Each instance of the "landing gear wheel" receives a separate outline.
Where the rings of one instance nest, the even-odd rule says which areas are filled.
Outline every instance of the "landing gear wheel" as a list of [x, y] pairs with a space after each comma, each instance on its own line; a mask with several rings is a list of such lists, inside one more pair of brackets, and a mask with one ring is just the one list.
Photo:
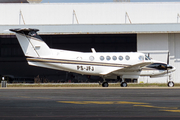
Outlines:
[[168, 81], [168, 87], [174, 87], [174, 82], [170, 81], [169, 83]]
[[108, 82], [103, 82], [102, 87], [108, 87], [109, 86]]
[[121, 85], [121, 87], [127, 87], [127, 83], [126, 82], [122, 82]]

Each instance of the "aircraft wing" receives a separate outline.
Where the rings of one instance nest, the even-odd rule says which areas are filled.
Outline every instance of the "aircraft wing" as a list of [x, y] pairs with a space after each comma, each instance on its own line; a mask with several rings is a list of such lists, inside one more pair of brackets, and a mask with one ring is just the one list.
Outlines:
[[121, 72], [130, 72], [137, 71], [141, 70], [142, 67], [152, 64], [152, 61], [148, 62], [143, 62], [136, 64], [132, 65], [122, 68], [121, 68], [114, 70], [105, 72], [107, 73], [102, 73], [102, 75], [106, 75], [111, 76], [112, 75], [116, 75]]

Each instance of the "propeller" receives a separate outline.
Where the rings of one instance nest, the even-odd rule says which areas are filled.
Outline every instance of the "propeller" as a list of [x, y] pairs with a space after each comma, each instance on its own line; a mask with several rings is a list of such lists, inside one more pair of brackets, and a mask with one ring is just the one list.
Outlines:
[[167, 71], [167, 83], [168, 81], [169, 73], [168, 68], [170, 67], [169, 64], [169, 50], [168, 52], [167, 59], [167, 63], [166, 67]]
[[148, 58], [150, 58], [150, 53], [148, 53]]
[[167, 61], [167, 65], [169, 65], [169, 53], [168, 51]]
[[170, 53], [168, 51], [167, 59], [167, 63], [166, 68], [168, 73], [168, 70], [174, 68], [170, 65], [169, 64], [169, 55]]
[[[169, 76], [169, 70], [170, 69], [174, 68], [173, 67], [169, 65], [169, 57], [170, 53], [168, 51], [167, 59], [167, 63], [166, 67], [167, 71], [167, 82], [169, 87], [173, 87], [174, 85], [173, 81], [171, 81], [172, 77], [171, 79], [171, 72]], [[168, 76], [169, 77], [169, 81], [168, 78]]]

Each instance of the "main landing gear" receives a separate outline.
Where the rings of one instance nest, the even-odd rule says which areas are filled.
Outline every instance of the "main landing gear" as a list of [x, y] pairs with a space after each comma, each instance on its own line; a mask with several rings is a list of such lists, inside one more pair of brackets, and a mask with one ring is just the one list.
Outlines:
[[102, 87], [108, 87], [109, 86], [108, 82], [103, 82], [102, 85]]
[[[108, 87], [109, 86], [108, 81], [107, 83], [104, 77], [103, 76], [103, 80], [102, 87]], [[125, 82], [123, 78], [122, 77], [122, 81], [120, 85], [122, 87], [127, 87], [127, 83]]]
[[[127, 87], [127, 83], [125, 81], [123, 77], [120, 85], [122, 87]], [[120, 81], [120, 76], [117, 76], [117, 80]]]
[[119, 85], [122, 87], [127, 87], [127, 83], [125, 82], [123, 82]]
[[[103, 82], [102, 85], [102, 87], [108, 87], [109, 86], [108, 82]], [[123, 87], [127, 87], [127, 83], [125, 82], [121, 82], [120, 86]]]
[[108, 87], [109, 86], [108, 81], [107, 83], [104, 76], [103, 75], [103, 80], [102, 87]]

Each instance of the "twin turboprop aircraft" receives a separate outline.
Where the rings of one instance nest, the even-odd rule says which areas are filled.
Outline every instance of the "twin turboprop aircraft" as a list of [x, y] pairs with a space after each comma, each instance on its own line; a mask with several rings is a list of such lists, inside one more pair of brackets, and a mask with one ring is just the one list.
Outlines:
[[[10, 31], [15, 32], [18, 40], [22, 49], [24, 53], [27, 58], [28, 64], [31, 65], [41, 67], [48, 68], [65, 71], [77, 73], [85, 75], [91, 75], [98, 76], [102, 77], [104, 81], [102, 84], [103, 87], [108, 87], [108, 82], [106, 82], [106, 78], [113, 79], [122, 79], [121, 87], [127, 87], [127, 84], [124, 79], [129, 78], [133, 79], [137, 79], [141, 76], [159, 77], [175, 71], [175, 67], [171, 66], [167, 62], [167, 64], [163, 62], [152, 60], [149, 57], [142, 53], [134, 52], [96, 52], [95, 49], [92, 49], [92, 52], [88, 53], [71, 51], [64, 50], [58, 49], [60, 50], [49, 48], [48, 46], [37, 33], [38, 29], [25, 28], [21, 29], [10, 29]], [[173, 88], [174, 84], [173, 81], [169, 78], [168, 86]]]

